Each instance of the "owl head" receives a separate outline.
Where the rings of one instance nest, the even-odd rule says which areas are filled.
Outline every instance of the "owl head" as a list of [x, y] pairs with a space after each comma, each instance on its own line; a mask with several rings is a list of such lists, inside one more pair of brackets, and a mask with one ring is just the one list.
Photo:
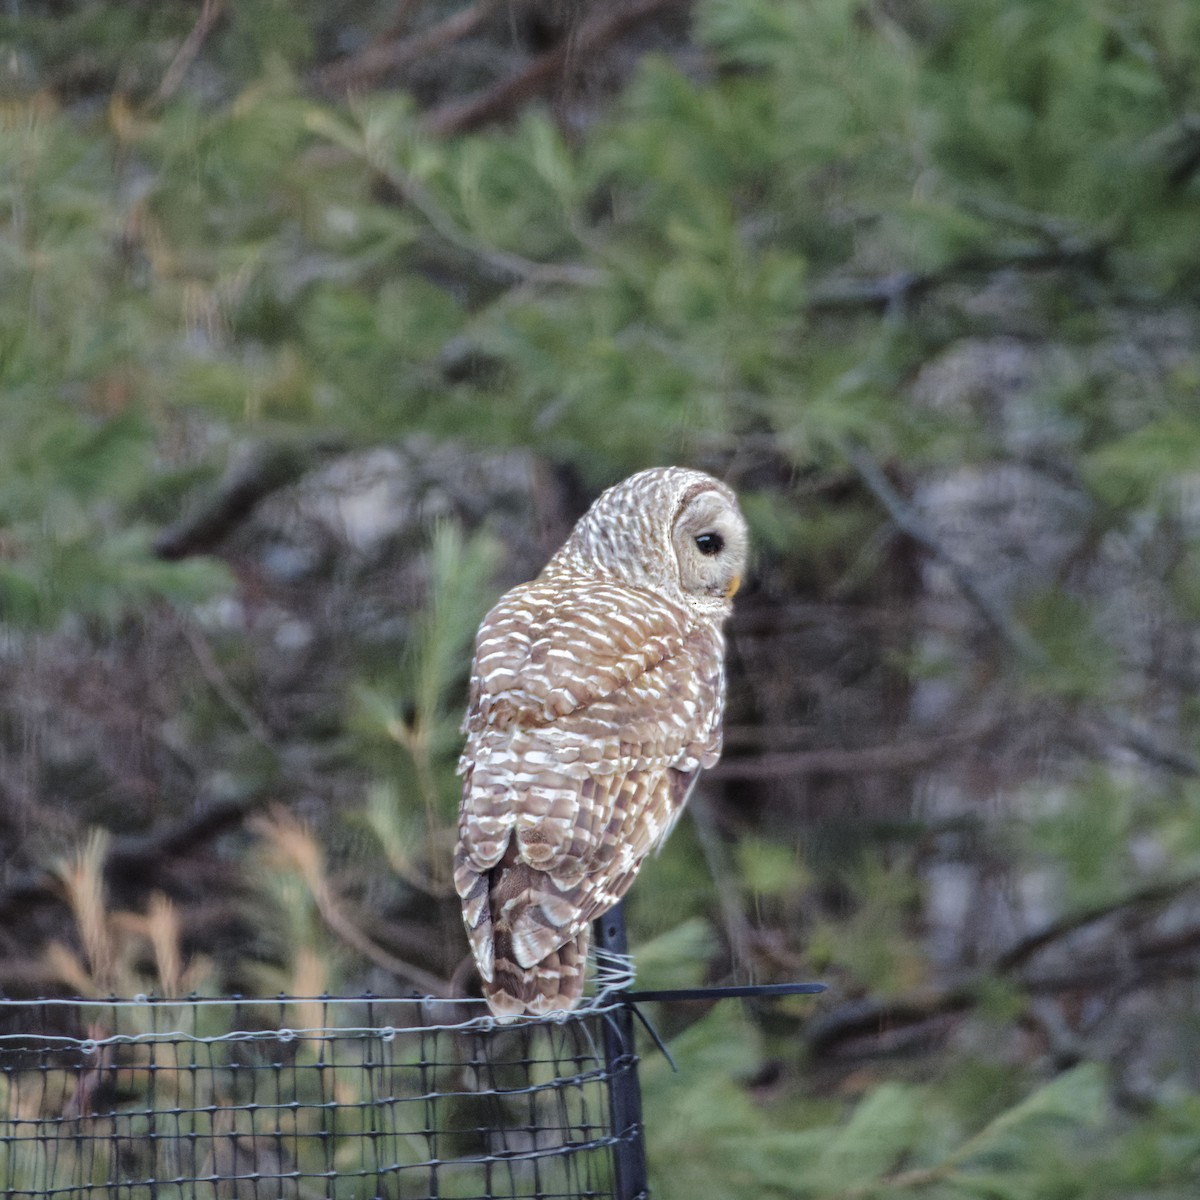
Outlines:
[[563, 570], [647, 588], [696, 612], [725, 615], [745, 572], [748, 543], [748, 530], [733, 493], [724, 483], [704, 473], [676, 466], [640, 471], [600, 494], [547, 567], [547, 572]]

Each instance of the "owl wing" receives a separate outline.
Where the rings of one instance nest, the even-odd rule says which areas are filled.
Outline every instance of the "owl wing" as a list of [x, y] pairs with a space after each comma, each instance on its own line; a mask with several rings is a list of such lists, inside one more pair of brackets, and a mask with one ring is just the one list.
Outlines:
[[469, 733], [487, 727], [528, 726], [549, 723], [605, 697], [681, 649], [689, 624], [686, 612], [658, 596], [635, 588], [561, 576], [552, 581], [535, 581], [509, 591], [486, 616], [477, 634], [471, 700], [463, 731]]
[[465, 776], [455, 876], [475, 954], [485, 979], [490, 979], [497, 944], [523, 967], [532, 967], [576, 936], [625, 892], [645, 855], [664, 839], [700, 768], [711, 765], [719, 755], [723, 659], [719, 629], [690, 629], [686, 613], [655, 595], [588, 580], [537, 581], [508, 593], [486, 618], [478, 636], [467, 741], [460, 767]]

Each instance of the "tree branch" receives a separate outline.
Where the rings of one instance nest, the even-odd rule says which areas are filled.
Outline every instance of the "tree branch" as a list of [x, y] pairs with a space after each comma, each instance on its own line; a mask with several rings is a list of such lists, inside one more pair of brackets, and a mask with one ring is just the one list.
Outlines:
[[500, 284], [525, 283], [549, 285], [596, 286], [606, 281], [607, 273], [598, 269], [577, 264], [540, 263], [518, 254], [493, 247], [458, 225], [419, 181], [397, 166], [368, 153], [367, 158], [376, 174], [395, 194], [397, 198], [420, 214], [435, 234], [445, 243], [474, 261], [487, 277]]
[[735, 974], [747, 981], [751, 981], [751, 960], [749, 949], [753, 936], [751, 925], [745, 913], [738, 882], [738, 873], [734, 870], [710, 809], [702, 797], [693, 796], [688, 808], [717, 897]]
[[[139, 884], [148, 887], [161, 883], [171, 860], [194, 854], [203, 844], [242, 824], [245, 818], [265, 801], [264, 797], [212, 804], [181, 820], [167, 825], [152, 834], [123, 836], [112, 840], [104, 865], [106, 879], [113, 881], [136, 878]], [[33, 870], [18, 876], [0, 891], [0, 924], [21, 924], [29, 909], [47, 903], [60, 903], [63, 899], [61, 886], [56, 876], [46, 870]]]
[[191, 648], [202, 673], [212, 688], [236, 716], [254, 740], [268, 749], [275, 750], [275, 740], [272, 733], [244, 699], [238, 693], [217, 661], [211, 647], [198, 629], [184, 621], [180, 623], [181, 632]]
[[1146, 761], [1175, 774], [1191, 778], [1200, 776], [1200, 759], [1178, 748], [1162, 745], [1148, 732], [1138, 729], [1131, 723], [1119, 717], [1100, 718], [1115, 739], [1122, 745]]
[[[948, 551], [935, 532], [896, 490], [878, 464], [862, 447], [846, 441], [839, 449], [887, 511], [898, 528], [926, 550], [946, 568], [958, 589], [1002, 640], [1022, 661], [1043, 668], [1049, 665], [1049, 660], [1039, 644], [983, 586], [975, 576]], [[1101, 717], [1102, 721], [1121, 744], [1147, 761], [1186, 777], [1200, 777], [1200, 760], [1185, 752], [1159, 743], [1153, 736], [1118, 717]]]
[[197, 502], [178, 522], [162, 532], [155, 542], [155, 554], [161, 559], [175, 561], [193, 555], [207, 553], [252, 513], [262, 500], [294, 482], [315, 465], [321, 458], [347, 448], [343, 440], [331, 437], [314, 440], [262, 443], [249, 447], [238, 454], [212, 492]]
[[451, 988], [447, 982], [421, 967], [401, 959], [378, 945], [345, 914], [341, 900], [327, 873], [324, 850], [308, 826], [283, 807], [277, 805], [269, 815], [255, 818], [252, 824], [256, 831], [273, 845], [288, 867], [299, 875], [309, 890], [320, 916], [330, 930], [363, 956], [394, 975], [407, 979], [431, 996], [449, 997]]
[[[427, 29], [400, 40], [373, 42], [354, 55], [323, 67], [312, 76], [313, 83], [324, 92], [335, 92], [377, 84], [382, 77], [419, 59], [427, 57], [474, 31], [499, 7], [499, 0], [476, 0], [476, 2]], [[406, 10], [412, 7], [411, 1], [401, 6]], [[399, 17], [392, 26], [401, 24]]]
[[804, 1036], [805, 1044], [813, 1055], [826, 1054], [835, 1044], [860, 1036], [877, 1035], [896, 1028], [917, 1024], [936, 1017], [970, 1009], [976, 1002], [976, 994], [970, 986], [965, 985], [892, 1000], [870, 997], [845, 1002], [808, 1022]]
[[998, 727], [995, 722], [958, 731], [941, 737], [895, 744], [849, 749], [832, 748], [807, 751], [782, 751], [750, 757], [725, 759], [711, 770], [708, 777], [721, 780], [767, 779], [788, 776], [819, 774], [843, 775], [874, 774], [917, 769], [937, 761], [951, 751], [981, 740]]
[[169, 65], [160, 83], [157, 93], [157, 99], [160, 103], [170, 99], [178, 90], [188, 70], [199, 54], [205, 41], [222, 14], [223, 0], [203, 0], [201, 12], [196, 22]]
[[867, 997], [846, 1002], [808, 1022], [804, 1041], [815, 1055], [825, 1053], [844, 1040], [880, 1034], [974, 1007], [989, 979], [1006, 975], [1028, 993], [1050, 994], [1130, 984], [1130, 980], [1151, 980], [1179, 974], [1191, 979], [1200, 974], [1200, 963], [1186, 961], [1200, 946], [1200, 928], [1192, 927], [1140, 942], [1121, 956], [1122, 966], [1096, 956], [1057, 975], [1022, 975], [1022, 970], [1039, 950], [1101, 919], [1128, 909], [1160, 903], [1200, 885], [1200, 875], [1174, 881], [1147, 885], [1120, 899], [1063, 918], [1023, 938], [997, 958], [991, 966], [955, 984], [894, 999]]
[[474, 130], [490, 122], [507, 116], [523, 102], [543, 92], [560, 79], [572, 60], [592, 57], [637, 24], [658, 12], [679, 4], [682, 0], [633, 0], [619, 8], [597, 4], [591, 17], [582, 24], [574, 35], [540, 56], [519, 72], [472, 96], [448, 102], [427, 114], [426, 123], [431, 132], [444, 137]]
[[[806, 305], [810, 311], [832, 313], [862, 309], [891, 313], [942, 285], [1008, 270], [1050, 270], [1066, 267], [1100, 270], [1109, 243], [1102, 237], [1089, 238], [1062, 233], [1049, 241], [1049, 245], [1017, 247], [1004, 253], [969, 255], [931, 271], [901, 271], [872, 279], [830, 278], [813, 288]], [[1049, 238], [1049, 230], [1042, 231]]]
[[896, 490], [875, 460], [861, 447], [846, 441], [839, 449], [866, 485], [888, 512], [895, 524], [910, 538], [925, 549], [946, 568], [958, 589], [972, 604], [995, 633], [1023, 660], [1039, 666], [1048, 665], [1045, 653], [1033, 638], [980, 583], [972, 573], [949, 552], [931, 527]]
[[1200, 874], [1178, 880], [1149, 884], [1121, 898], [1067, 915], [1024, 937], [995, 960], [994, 969], [1000, 972], [1008, 972], [1022, 967], [1041, 950], [1052, 943], [1104, 918], [1128, 909], [1172, 899], [1184, 892], [1200, 885]]

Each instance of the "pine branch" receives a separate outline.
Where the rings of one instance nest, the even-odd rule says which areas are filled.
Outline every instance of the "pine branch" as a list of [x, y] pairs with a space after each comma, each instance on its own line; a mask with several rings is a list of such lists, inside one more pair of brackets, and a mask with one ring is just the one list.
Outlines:
[[444, 243], [473, 261], [484, 276], [504, 286], [519, 283], [592, 287], [604, 283], [608, 276], [604, 271], [579, 264], [540, 263], [515, 253], [490, 246], [475, 235], [461, 228], [420, 182], [396, 165], [368, 153], [367, 157], [374, 172], [402, 202], [417, 212]]

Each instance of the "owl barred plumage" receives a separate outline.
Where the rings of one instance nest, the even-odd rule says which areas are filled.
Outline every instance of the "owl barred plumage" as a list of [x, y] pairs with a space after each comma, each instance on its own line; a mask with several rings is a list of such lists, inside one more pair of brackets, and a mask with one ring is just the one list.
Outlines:
[[721, 629], [745, 566], [747, 530], [731, 489], [704, 473], [673, 467], [642, 471], [601, 494], [536, 580], [510, 590], [486, 616], [477, 635], [460, 771], [465, 776], [454, 872], [471, 946], [492, 1012], [504, 1018], [571, 1008], [582, 994], [591, 922], [623, 897], [647, 854], [664, 841], [702, 769], [719, 759], [724, 698], [724, 643]]

